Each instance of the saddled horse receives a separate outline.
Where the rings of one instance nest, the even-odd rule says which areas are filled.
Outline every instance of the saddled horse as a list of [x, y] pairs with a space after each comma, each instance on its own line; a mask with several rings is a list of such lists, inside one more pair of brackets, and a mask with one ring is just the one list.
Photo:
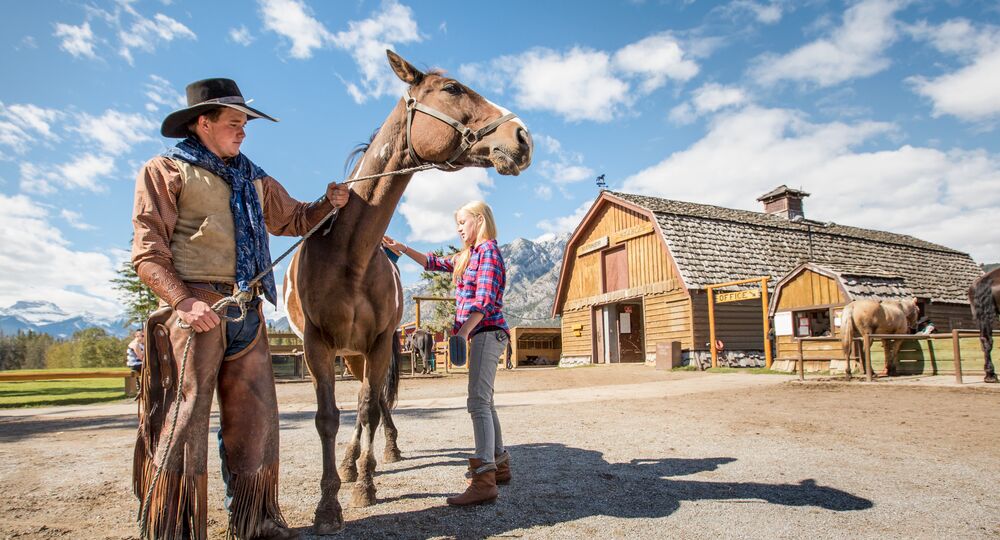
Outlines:
[[[850, 356], [854, 340], [859, 335], [863, 337], [873, 334], [907, 334], [915, 326], [919, 312], [916, 299], [902, 300], [886, 300], [863, 299], [853, 301], [845, 306], [841, 319], [842, 344], [846, 363], [846, 376], [851, 377]], [[904, 341], [900, 339], [884, 340], [885, 360], [884, 375], [895, 376], [898, 363], [897, 355]], [[871, 362], [870, 358], [866, 359], [862, 358], [862, 370], [865, 361]]]
[[[381, 398], [390, 365], [393, 332], [402, 317], [403, 300], [399, 273], [381, 248], [381, 240], [413, 172], [352, 184], [351, 196], [328, 235], [312, 235], [295, 254], [285, 279], [290, 321], [302, 330], [306, 360], [312, 374], [318, 403], [316, 422], [322, 445], [323, 463], [320, 500], [316, 509], [314, 532], [327, 535], [343, 528], [342, 510], [337, 497], [342, 482], [336, 467], [335, 445], [340, 416], [334, 396], [335, 374], [333, 358], [342, 354], [355, 375], [363, 380], [358, 403], [358, 428], [345, 453], [341, 471], [347, 479], [357, 473], [351, 501], [358, 507], [375, 503], [373, 439], [382, 413]], [[492, 166], [501, 175], [516, 175], [530, 165], [533, 145], [526, 127], [516, 117], [454, 79], [437, 72], [423, 73], [391, 51], [386, 52], [394, 73], [409, 87], [364, 151], [352, 178], [411, 168], [428, 162], [449, 169]]]
[[998, 379], [991, 358], [991, 353], [993, 345], [993, 329], [1000, 311], [1000, 268], [996, 268], [974, 281], [968, 293], [973, 315], [977, 322], [980, 333], [980, 340], [985, 359], [984, 366], [985, 377], [984, 381], [990, 383], [997, 383]]

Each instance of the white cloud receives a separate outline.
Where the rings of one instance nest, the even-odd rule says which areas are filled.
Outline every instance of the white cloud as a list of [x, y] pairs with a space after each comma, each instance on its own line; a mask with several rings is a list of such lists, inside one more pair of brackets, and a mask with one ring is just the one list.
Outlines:
[[349, 22], [349, 29], [335, 34], [331, 40], [334, 45], [349, 52], [357, 64], [362, 76], [360, 85], [352, 83], [348, 85], [349, 92], [357, 103], [387, 95], [393, 96], [401, 94], [405, 86], [389, 68], [385, 55], [385, 49], [395, 49], [398, 44], [418, 42], [422, 40], [416, 21], [410, 8], [395, 2], [388, 2], [383, 5], [382, 11], [367, 19]]
[[302, 59], [311, 58], [313, 49], [318, 49], [323, 47], [325, 43], [331, 40], [332, 36], [325, 26], [314, 18], [310, 9], [304, 3], [297, 0], [260, 0], [260, 6], [265, 28], [274, 32], [290, 40], [292, 45], [290, 54], [293, 58]]
[[408, 7], [393, 1], [385, 2], [379, 12], [366, 19], [348, 22], [348, 30], [332, 33], [314, 17], [309, 7], [299, 0], [261, 0], [260, 5], [265, 27], [290, 40], [292, 45], [290, 53], [293, 58], [309, 59], [315, 50], [330, 45], [349, 52], [359, 68], [361, 78], [359, 82], [343, 81], [349, 93], [358, 104], [381, 96], [400, 94], [405, 87], [392, 72], [385, 58], [385, 49], [395, 49], [397, 44], [417, 42], [422, 40], [412, 10]]
[[21, 153], [25, 152], [36, 139], [35, 134], [39, 135], [47, 140], [58, 141], [59, 137], [52, 133], [51, 124], [64, 116], [63, 112], [53, 109], [48, 109], [29, 104], [23, 104], [5, 105], [0, 101], [0, 145], [8, 146], [16, 152]]
[[96, 227], [85, 222], [81, 213], [65, 209], [60, 209], [60, 217], [63, 219], [72, 227], [79, 230], [94, 230]]
[[83, 138], [94, 142], [101, 152], [113, 155], [120, 155], [130, 150], [134, 145], [154, 139], [149, 135], [155, 132], [158, 124], [144, 116], [137, 114], [128, 114], [113, 110], [107, 110], [98, 118], [85, 113], [80, 115], [79, 126], [70, 129], [81, 134]]
[[0, 245], [5, 246], [0, 252], [0, 305], [9, 305], [20, 300], [43, 300], [53, 302], [68, 312], [89, 312], [104, 317], [118, 316], [122, 310], [116, 294], [111, 287], [110, 280], [117, 276], [114, 270], [117, 262], [105, 253], [75, 250], [56, 228], [51, 225], [51, 219], [45, 209], [24, 195], [11, 196], [0, 194]]
[[769, 85], [782, 81], [790, 81], [815, 84], [822, 87], [834, 85], [853, 78], [869, 76], [888, 67], [891, 61], [885, 54], [887, 48], [896, 40], [898, 32], [894, 14], [901, 6], [901, 2], [893, 0], [864, 0], [847, 9], [843, 17], [843, 24], [833, 30], [829, 36], [812, 42], [784, 55], [765, 55], [757, 59], [751, 73], [760, 84]]
[[252, 43], [254, 39], [250, 32], [245, 25], [242, 25], [237, 28], [231, 28], [229, 31], [229, 39], [234, 42], [243, 46], [248, 46]]
[[686, 81], [697, 75], [699, 68], [697, 63], [685, 57], [685, 53], [678, 41], [667, 33], [648, 37], [624, 47], [615, 53], [614, 62], [617, 68], [628, 74], [637, 74], [646, 78], [641, 84], [642, 92], [648, 93], [664, 85], [667, 79]]
[[89, 22], [85, 22], [79, 26], [75, 26], [62, 23], [56, 23], [54, 36], [61, 39], [60, 44], [60, 48], [75, 57], [84, 57], [92, 59], [98, 58], [94, 50], [95, 42], [95, 38], [90, 26]]
[[552, 190], [550, 186], [543, 184], [539, 184], [535, 187], [534, 192], [537, 197], [542, 200], [550, 200], [552, 196]]
[[464, 80], [499, 94], [512, 89], [516, 105], [527, 109], [550, 111], [570, 121], [589, 121], [607, 122], [630, 107], [639, 95], [647, 94], [663, 86], [669, 80], [684, 82], [695, 76], [700, 67], [676, 39], [667, 33], [644, 38], [613, 52], [576, 47], [564, 52], [543, 48], [535, 48], [518, 55], [502, 56], [486, 63], [462, 65], [459, 71]]
[[196, 40], [197, 36], [185, 25], [166, 15], [158, 13], [151, 19], [144, 17], [125, 3], [125, 8], [135, 19], [128, 31], [124, 29], [119, 30], [120, 47], [119, 53], [129, 64], [133, 64], [132, 50], [137, 49], [151, 54], [160, 43], [168, 43], [176, 39], [187, 39]]
[[97, 192], [107, 189], [100, 180], [111, 175], [114, 170], [114, 159], [108, 156], [98, 155], [88, 153], [78, 156], [69, 162], [58, 165], [37, 165], [27, 162], [20, 163], [20, 186], [23, 191], [31, 193], [48, 194], [52, 193], [59, 187], [74, 189], [82, 189]]
[[544, 241], [553, 239], [556, 236], [573, 231], [582, 221], [587, 212], [593, 204], [594, 200], [588, 200], [582, 204], [570, 215], [562, 217], [542, 220], [537, 223], [537, 227], [546, 232], [534, 240], [536, 241]]
[[657, 164], [626, 179], [623, 190], [689, 201], [760, 211], [757, 197], [783, 183], [812, 193], [806, 201], [807, 218], [906, 234], [972, 253], [979, 260], [995, 260], [1000, 252], [1000, 231], [981, 227], [1000, 206], [1000, 156], [985, 151], [941, 150], [905, 145], [894, 149], [860, 152], [855, 148], [895, 131], [893, 124], [874, 122], [811, 124], [798, 111], [750, 106], [738, 112], [719, 114], [704, 137], [686, 150], [675, 152]]
[[782, 16], [782, 6], [777, 2], [772, 2], [768, 4], [747, 0], [735, 0], [726, 6], [726, 10], [730, 12], [746, 11], [752, 13], [758, 22], [765, 24], [773, 24], [779, 22]]
[[908, 81], [917, 93], [931, 100], [934, 107], [933, 116], [952, 115], [967, 121], [984, 121], [1000, 116], [1000, 61], [1000, 29], [993, 27], [978, 28], [965, 19], [955, 19], [934, 27], [921, 22], [910, 30], [915, 38], [929, 41], [941, 52], [957, 55], [965, 65], [959, 69], [931, 79], [921, 76], [910, 77]]
[[[539, 133], [533, 137], [539, 150], [553, 159], [542, 159], [538, 165], [541, 175], [556, 184], [564, 195], [568, 196], [564, 185], [594, 177], [594, 170], [584, 165], [584, 157], [581, 153], [564, 150], [559, 140], [545, 134]], [[540, 197], [547, 200], [552, 194], [551, 186], [539, 185], [535, 192]]]
[[150, 101], [146, 105], [146, 110], [150, 112], [156, 112], [162, 107], [170, 110], [174, 110], [186, 107], [187, 103], [186, 96], [181, 93], [166, 79], [155, 74], [150, 76], [150, 81], [144, 85], [146, 89], [145, 94]]
[[399, 211], [407, 221], [410, 231], [406, 241], [422, 241], [431, 242], [458, 241], [457, 230], [454, 218], [455, 210], [473, 200], [485, 200], [484, 189], [493, 185], [486, 168], [467, 168], [454, 172], [432, 170], [420, 172], [414, 175], [399, 206]]
[[707, 113], [713, 113], [725, 108], [743, 104], [747, 102], [746, 93], [740, 87], [725, 86], [714, 83], [708, 83], [693, 91], [691, 101], [683, 103], [673, 108], [670, 113], [670, 119], [679, 124], [690, 124], [698, 117]]

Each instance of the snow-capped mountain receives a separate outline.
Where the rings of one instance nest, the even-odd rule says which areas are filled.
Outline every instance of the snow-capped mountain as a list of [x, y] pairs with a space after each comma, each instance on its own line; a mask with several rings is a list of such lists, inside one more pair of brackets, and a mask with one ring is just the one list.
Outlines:
[[[507, 283], [504, 295], [504, 314], [509, 326], [549, 326], [558, 325], [558, 319], [551, 319], [551, 311], [566, 243], [570, 237], [568, 233], [551, 240], [537, 242], [520, 238], [500, 247], [506, 267], [507, 275]], [[428, 287], [426, 281], [404, 287], [404, 309], [403, 322], [412, 322], [415, 318], [415, 305], [411, 298], [415, 295], [426, 295]]]
[[58, 338], [68, 338], [75, 332], [82, 329], [93, 327], [100, 327], [110, 334], [121, 337], [125, 336], [129, 331], [125, 326], [124, 319], [109, 320], [100, 318], [88, 313], [73, 315], [66, 312], [54, 303], [45, 301], [19, 301], [7, 308], [0, 308], [0, 333], [7, 335], [30, 331], [48, 334]]

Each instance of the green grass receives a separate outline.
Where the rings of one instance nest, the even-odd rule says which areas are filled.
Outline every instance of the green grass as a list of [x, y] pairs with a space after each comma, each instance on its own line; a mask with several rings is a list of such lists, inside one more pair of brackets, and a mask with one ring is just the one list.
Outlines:
[[[743, 368], [719, 367], [717, 368], [707, 368], [704, 372], [713, 373], [742, 373], [759, 374], [782, 375], [788, 375], [793, 373], [778, 371], [765, 368]], [[690, 365], [672, 369], [672, 371], [697, 371], [697, 367]]]
[[123, 378], [109, 378], [107, 379], [76, 379], [41, 381], [22, 381], [0, 382], [0, 408], [15, 408], [86, 404], [113, 401], [125, 399]]

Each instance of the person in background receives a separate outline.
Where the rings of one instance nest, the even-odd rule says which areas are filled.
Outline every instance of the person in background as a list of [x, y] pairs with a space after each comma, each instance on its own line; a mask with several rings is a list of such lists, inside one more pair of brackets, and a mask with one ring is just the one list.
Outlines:
[[145, 356], [144, 345], [144, 331], [141, 329], [134, 332], [133, 338], [128, 344], [126, 352], [126, 364], [131, 370], [137, 374], [141, 372]]
[[470, 340], [467, 410], [471, 414], [475, 443], [475, 457], [469, 459], [469, 486], [463, 494], [446, 499], [448, 504], [458, 506], [473, 505], [491, 501], [498, 497], [497, 485], [511, 481], [510, 457], [502, 442], [500, 422], [494, 404], [494, 385], [498, 363], [510, 340], [510, 333], [502, 312], [504, 291], [506, 280], [505, 265], [496, 240], [497, 232], [492, 210], [484, 201], [472, 201], [459, 209], [455, 215], [458, 232], [464, 248], [451, 257], [440, 257], [431, 253], [423, 254], [386, 236], [383, 245], [396, 252], [405, 254], [427, 270], [452, 273], [456, 289], [456, 313], [453, 329], [453, 335]]

